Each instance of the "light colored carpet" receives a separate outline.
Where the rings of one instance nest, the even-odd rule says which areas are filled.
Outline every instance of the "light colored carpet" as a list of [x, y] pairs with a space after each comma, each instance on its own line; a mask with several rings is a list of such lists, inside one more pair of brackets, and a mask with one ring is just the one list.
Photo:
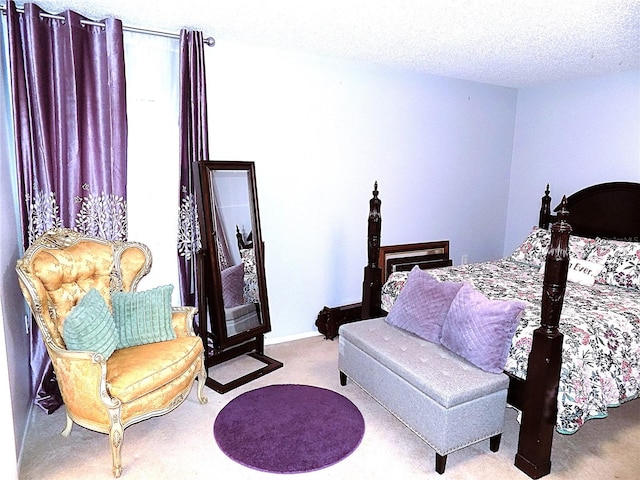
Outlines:
[[[293, 475], [304, 480], [323, 479], [432, 479], [461, 480], [528, 479], [525, 475], [513, 466], [517, 443], [518, 427], [515, 410], [507, 409], [505, 429], [499, 453], [490, 453], [488, 440], [449, 455], [445, 474], [441, 476], [434, 471], [434, 451], [353, 383], [341, 388], [337, 368], [338, 342], [315, 337], [267, 346], [265, 353], [285, 363], [283, 368], [224, 395], [205, 388], [210, 403], [202, 406], [197, 400], [194, 388], [185, 403], [169, 414], [133, 425], [126, 429], [122, 449], [123, 479], [265, 479], [283, 476], [255, 471], [236, 463], [224, 455], [216, 445], [212, 431], [217, 412], [234, 397], [248, 390], [275, 383], [298, 383], [330, 388], [346, 396], [360, 408], [365, 420], [365, 434], [361, 444], [352, 455], [337, 464], [318, 471]], [[579, 432], [570, 436], [555, 434], [551, 476], [543, 477], [549, 480], [614, 479], [640, 479], [640, 399], [611, 410], [609, 418], [589, 421]], [[108, 437], [75, 425], [69, 438], [59, 435], [65, 425], [64, 407], [48, 417], [35, 407], [23, 453], [20, 479], [111, 479], [111, 461]], [[245, 357], [211, 370], [212, 376], [224, 381], [236, 372], [251, 368], [253, 360]]]

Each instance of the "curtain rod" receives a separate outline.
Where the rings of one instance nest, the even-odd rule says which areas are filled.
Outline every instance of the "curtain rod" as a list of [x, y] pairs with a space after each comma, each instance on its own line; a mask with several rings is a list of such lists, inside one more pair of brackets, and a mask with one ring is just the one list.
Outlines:
[[[159, 31], [123, 25], [123, 30], [137, 33], [141, 33], [177, 39], [181, 38], [179, 34], [169, 32]], [[79, 20], [82, 25], [105, 27], [104, 23], [87, 20]], [[40, 16], [45, 18], [49, 18], [61, 20], [65, 20], [65, 17], [58, 15], [49, 14], [41, 11]], [[215, 44], [215, 39], [212, 37], [203, 38], [203, 42], [212, 48]], [[4, 15], [6, 13], [6, 5], [0, 5], [0, 9]], [[17, 13], [24, 13], [24, 8], [16, 8]]]

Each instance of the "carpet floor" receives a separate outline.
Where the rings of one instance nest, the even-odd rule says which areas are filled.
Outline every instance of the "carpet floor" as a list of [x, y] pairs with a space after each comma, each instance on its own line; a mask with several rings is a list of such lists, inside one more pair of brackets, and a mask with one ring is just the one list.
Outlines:
[[[284, 367], [224, 395], [205, 389], [210, 403], [200, 406], [193, 389], [185, 403], [169, 414], [133, 425], [126, 429], [122, 448], [123, 480], [152, 479], [223, 479], [244, 480], [282, 478], [281, 474], [265, 473], [248, 468], [228, 458], [217, 446], [212, 434], [212, 428], [218, 412], [233, 398], [255, 388], [278, 383], [298, 383], [332, 389], [350, 399], [361, 411], [366, 425], [364, 437], [356, 450], [344, 460], [324, 469], [289, 476], [301, 480], [328, 479], [348, 479], [387, 480], [391, 478], [430, 480], [528, 480], [527, 476], [513, 466], [517, 446], [518, 430], [517, 415], [513, 409], [507, 408], [505, 428], [499, 453], [490, 452], [488, 442], [482, 442], [449, 455], [445, 474], [441, 476], [434, 471], [434, 451], [354, 384], [341, 387], [337, 370], [338, 342], [325, 340], [319, 335], [310, 338], [266, 346], [266, 354], [285, 363]], [[552, 474], [544, 478], [548, 480], [630, 480], [640, 478], [640, 399], [610, 410], [610, 418], [590, 421], [573, 436], [555, 434], [552, 461]], [[48, 416], [34, 407], [22, 457], [19, 478], [24, 480], [69, 479], [112, 479], [108, 437], [74, 425], [70, 437], [64, 438], [60, 434], [65, 425], [64, 407]], [[210, 370], [212, 376], [223, 382], [254, 367], [252, 358], [242, 357]]]

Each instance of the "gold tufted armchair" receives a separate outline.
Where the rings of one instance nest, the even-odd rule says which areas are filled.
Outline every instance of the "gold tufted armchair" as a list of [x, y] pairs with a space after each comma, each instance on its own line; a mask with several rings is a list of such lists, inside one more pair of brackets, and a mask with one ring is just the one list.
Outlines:
[[133, 346], [118, 348], [106, 359], [101, 353], [68, 349], [63, 338], [63, 325], [71, 311], [89, 290], [96, 289], [111, 310], [113, 292], [134, 292], [141, 278], [149, 272], [152, 260], [151, 253], [145, 245], [134, 242], [115, 242], [86, 236], [72, 230], [59, 228], [48, 231], [33, 243], [18, 262], [16, 268], [21, 289], [41, 331], [55, 371], [67, 412], [67, 424], [62, 434], [69, 435], [73, 422], [92, 430], [108, 434], [111, 447], [114, 477], [119, 477], [122, 471], [121, 452], [124, 429], [131, 424], [172, 411], [184, 401], [191, 390], [194, 380], [198, 377], [197, 397], [203, 405], [207, 400], [203, 393], [206, 377], [202, 340], [194, 334], [192, 324], [196, 309], [192, 307], [170, 307], [170, 325], [175, 333], [175, 339]]

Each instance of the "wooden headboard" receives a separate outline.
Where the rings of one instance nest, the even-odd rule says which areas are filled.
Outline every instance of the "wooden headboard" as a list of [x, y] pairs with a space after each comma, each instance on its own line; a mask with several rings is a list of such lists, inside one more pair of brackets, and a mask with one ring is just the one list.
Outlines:
[[[600, 237], [622, 240], [640, 242], [640, 183], [624, 182], [609, 182], [595, 185], [585, 188], [567, 197], [568, 221], [572, 228], [572, 234], [591, 238]], [[540, 213], [540, 228], [547, 228], [558, 217], [550, 212], [551, 197], [547, 186]], [[558, 206], [554, 211], [558, 212]]]

